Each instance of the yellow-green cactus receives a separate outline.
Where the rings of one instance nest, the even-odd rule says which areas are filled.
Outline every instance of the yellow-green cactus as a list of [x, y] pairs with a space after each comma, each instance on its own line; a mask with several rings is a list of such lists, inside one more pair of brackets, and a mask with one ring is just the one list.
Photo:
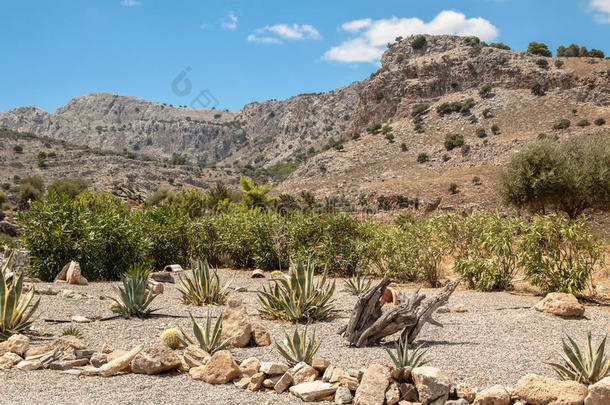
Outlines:
[[170, 328], [162, 332], [160, 339], [161, 342], [167, 344], [170, 348], [174, 350], [180, 347], [181, 343], [181, 339], [184, 337], [181, 331], [175, 328]]

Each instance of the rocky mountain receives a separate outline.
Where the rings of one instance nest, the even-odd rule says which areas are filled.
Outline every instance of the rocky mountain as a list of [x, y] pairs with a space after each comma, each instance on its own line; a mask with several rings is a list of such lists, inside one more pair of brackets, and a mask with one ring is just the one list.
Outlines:
[[[277, 192], [311, 191], [321, 197], [343, 197], [363, 205], [375, 205], [378, 197], [402, 195], [445, 210], [464, 209], [484, 209], [496, 206], [493, 185], [499, 169], [513, 153], [542, 133], [560, 138], [589, 133], [610, 134], [608, 124], [593, 125], [598, 117], [610, 123], [610, 60], [590, 58], [550, 58], [488, 46], [475, 38], [448, 36], [424, 36], [425, 40], [409, 37], [390, 44], [382, 57], [380, 69], [367, 79], [327, 93], [303, 94], [287, 99], [248, 104], [236, 112], [175, 107], [107, 93], [95, 93], [76, 98], [52, 114], [35, 107], [22, 107], [0, 114], [0, 127], [87, 147], [91, 150], [103, 149], [118, 152], [124, 160], [127, 153], [153, 157], [144, 171], [178, 170], [169, 161], [174, 154], [185, 157], [189, 164], [179, 170], [191, 170], [191, 176], [182, 176], [180, 183], [204, 187], [212, 181], [235, 182], [239, 174], [290, 162], [294, 171], [286, 180], [276, 179]], [[122, 161], [99, 186], [117, 176], [126, 178], [126, 183], [140, 181], [124, 177], [133, 169]], [[464, 146], [449, 150], [443, 145], [446, 134], [460, 134], [464, 139]], [[9, 165], [10, 160], [20, 158], [7, 152], [3, 159], [11, 170], [3, 173], [0, 183], [22, 170]], [[162, 183], [175, 176], [170, 173], [151, 180], [143, 189], [148, 193], [156, 181]], [[565, 118], [572, 123], [567, 129], [554, 129], [554, 123]], [[90, 173], [91, 160], [71, 163], [83, 166], [82, 173]], [[447, 193], [450, 183], [457, 183], [458, 193]], [[53, 176], [57, 167], [49, 165], [44, 175]], [[58, 170], [57, 176], [69, 175]]]

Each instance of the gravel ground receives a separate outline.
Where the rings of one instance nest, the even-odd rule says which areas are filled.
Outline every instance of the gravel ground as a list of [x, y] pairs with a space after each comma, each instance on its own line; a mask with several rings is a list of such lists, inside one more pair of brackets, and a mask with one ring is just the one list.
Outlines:
[[[598, 338], [610, 330], [610, 313], [603, 309], [587, 307], [586, 318], [565, 320], [535, 311], [531, 308], [540, 298], [503, 292], [485, 293], [457, 290], [450, 298], [449, 306], [465, 305], [469, 312], [436, 314], [435, 318], [444, 324], [444, 329], [427, 324], [416, 342], [427, 347], [431, 364], [452, 374], [458, 382], [465, 382], [475, 389], [498, 384], [514, 385], [526, 372], [552, 376], [553, 372], [545, 363], [558, 360], [562, 334], [567, 333], [582, 341], [588, 329]], [[0, 404], [35, 404], [42, 403], [69, 404], [83, 403], [92, 404], [196, 404], [292, 404], [301, 402], [289, 394], [253, 393], [238, 389], [232, 385], [213, 386], [178, 373], [155, 376], [148, 376], [131, 374], [105, 379], [98, 377], [77, 377], [53, 371], [21, 372], [13, 370], [0, 373]], [[118, 283], [92, 283], [87, 286], [70, 286], [58, 284], [36, 284], [37, 289], [49, 286], [58, 291], [67, 288], [88, 294], [85, 299], [72, 300], [50, 295], [41, 295], [40, 316], [32, 328], [46, 335], [32, 339], [32, 345], [43, 344], [53, 340], [68, 324], [52, 324], [43, 319], [68, 319], [72, 316], [105, 317], [112, 315], [109, 309], [111, 302], [106, 296], [114, 296], [113, 286]], [[76, 325], [82, 331], [89, 347], [98, 351], [105, 342], [118, 349], [128, 350], [141, 343], [155, 342], [162, 331], [169, 327], [179, 327], [192, 331], [190, 319], [159, 316], [144, 320], [120, 319]], [[358, 367], [376, 362], [391, 365], [390, 359], [382, 347], [364, 348], [349, 348], [335, 331], [346, 322], [357, 298], [339, 290], [335, 295], [337, 310], [335, 320], [315, 324], [316, 337], [323, 342], [317, 355], [346, 367]], [[284, 331], [293, 332], [290, 324], [258, 319], [256, 291], [265, 279], [249, 279], [247, 272], [220, 270], [220, 276], [223, 281], [233, 280], [232, 287], [246, 287], [248, 292], [235, 292], [245, 303], [249, 314], [260, 321], [277, 341], [282, 340]], [[152, 303], [160, 314], [187, 316], [190, 311], [195, 317], [207, 315], [208, 307], [190, 307], [182, 304], [175, 284], [166, 284], [166, 291]], [[254, 355], [262, 361], [282, 359], [272, 346], [261, 348], [232, 349], [237, 361]], [[222, 307], [213, 306], [208, 308], [214, 316], [222, 313]], [[343, 281], [337, 280], [338, 290], [342, 289]]]

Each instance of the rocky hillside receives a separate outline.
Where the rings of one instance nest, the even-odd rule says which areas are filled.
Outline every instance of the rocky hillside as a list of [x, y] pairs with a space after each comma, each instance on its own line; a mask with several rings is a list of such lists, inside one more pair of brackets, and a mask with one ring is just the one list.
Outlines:
[[[288, 99], [248, 104], [237, 112], [182, 108], [104, 93], [96, 93], [76, 98], [52, 114], [35, 107], [22, 107], [0, 114], [0, 126], [72, 144], [118, 152], [114, 157], [91, 155], [85, 159], [59, 159], [46, 168], [46, 176], [68, 176], [75, 166], [82, 166], [79, 173], [94, 178], [100, 169], [104, 176], [96, 178], [101, 188], [122, 177], [128, 183], [143, 178], [151, 179], [145, 191], [153, 189], [154, 184], [190, 171], [191, 175], [182, 177], [180, 183], [204, 187], [212, 181], [235, 182], [239, 173], [291, 162], [290, 171], [296, 169], [287, 179], [276, 185], [278, 193], [309, 190], [320, 196], [344, 197], [363, 206], [375, 206], [378, 196], [405, 196], [441, 210], [484, 209], [496, 206], [493, 187], [499, 169], [513, 153], [542, 133], [563, 138], [576, 135], [594, 133], [610, 134], [608, 124], [594, 125], [599, 117], [610, 123], [610, 61], [590, 58], [549, 58], [487, 46], [474, 38], [447, 36], [426, 36], [422, 46], [414, 46], [415, 36], [390, 44], [381, 61], [381, 68], [368, 79], [327, 93], [299, 95]], [[34, 161], [7, 151], [4, 155], [5, 178], [37, 169]], [[464, 146], [448, 150], [443, 146], [446, 134], [460, 134], [464, 139]], [[137, 172], [125, 156], [130, 153], [157, 157], [154, 161], [139, 160], [142, 170]], [[175, 154], [185, 157], [190, 165], [178, 169], [167, 162]], [[570, 120], [568, 129], [553, 129], [560, 119]], [[450, 183], [457, 183], [456, 193], [448, 193]], [[31, 145], [34, 152], [44, 147]]]

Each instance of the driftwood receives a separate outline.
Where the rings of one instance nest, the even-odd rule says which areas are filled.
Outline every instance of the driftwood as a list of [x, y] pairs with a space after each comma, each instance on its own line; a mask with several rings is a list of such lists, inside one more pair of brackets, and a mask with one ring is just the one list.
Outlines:
[[358, 347], [369, 346], [379, 343], [382, 338], [401, 331], [401, 339], [406, 339], [410, 344], [415, 340], [425, 323], [429, 323], [439, 326], [443, 326], [432, 318], [432, 314], [441, 306], [447, 303], [449, 297], [454, 291], [459, 283], [458, 281], [451, 281], [435, 296], [428, 299], [418, 290], [404, 302], [384, 312], [380, 303], [380, 299], [392, 279], [386, 276], [380, 283], [360, 296], [352, 312], [349, 322], [339, 332], [349, 343]]

